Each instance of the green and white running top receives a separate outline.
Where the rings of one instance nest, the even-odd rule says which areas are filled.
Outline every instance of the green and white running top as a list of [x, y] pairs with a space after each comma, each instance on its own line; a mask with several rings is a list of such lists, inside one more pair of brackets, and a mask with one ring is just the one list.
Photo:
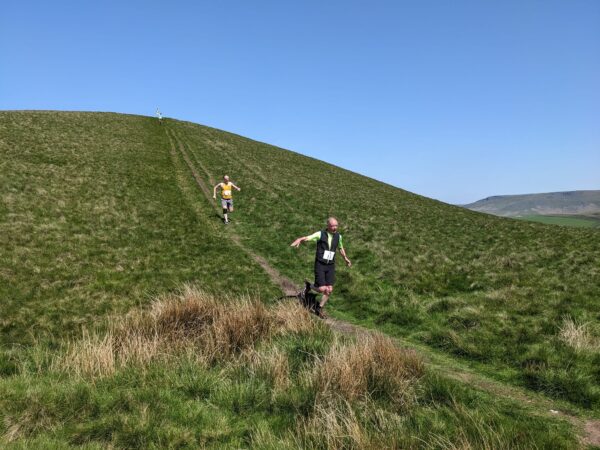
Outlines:
[[[321, 231], [318, 231], [308, 236], [307, 242], [311, 242], [319, 240], [321, 236]], [[328, 245], [330, 249], [331, 247], [333, 237], [332, 233], [327, 232], [328, 238]], [[340, 249], [344, 249], [343, 245], [342, 236], [340, 233], [339, 237], [339, 241], [338, 245]]]

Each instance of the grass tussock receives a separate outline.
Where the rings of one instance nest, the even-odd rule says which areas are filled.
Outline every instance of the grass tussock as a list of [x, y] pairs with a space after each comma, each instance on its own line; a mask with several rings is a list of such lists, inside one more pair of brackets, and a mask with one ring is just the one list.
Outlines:
[[561, 340], [577, 352], [583, 351], [600, 353], [600, 339], [592, 334], [589, 323], [578, 323], [569, 317], [566, 317], [560, 329], [559, 336]]
[[[183, 353], [194, 354], [195, 358], [207, 365], [225, 360], [254, 347], [258, 342], [270, 339], [278, 335], [311, 331], [318, 325], [303, 308], [294, 303], [281, 304], [270, 308], [258, 300], [245, 297], [217, 299], [214, 295], [187, 285], [180, 294], [168, 296], [156, 301], [148, 311], [135, 312], [115, 322], [105, 334], [84, 333], [81, 339], [70, 343], [65, 354], [54, 362], [54, 367], [83, 376], [100, 377], [112, 375], [117, 369], [129, 365], [143, 366], [154, 360], [167, 361], [176, 355]], [[255, 358], [256, 367], [268, 366], [277, 384], [285, 386], [285, 364], [281, 355], [272, 353]]]
[[413, 387], [416, 381], [424, 374], [424, 364], [421, 358], [413, 351], [399, 348], [391, 339], [379, 334], [374, 334], [352, 345], [334, 344], [329, 352], [315, 367], [313, 375], [314, 387], [321, 396], [327, 398], [333, 398], [340, 397], [348, 401], [361, 400], [372, 398], [382, 399], [389, 401], [397, 406], [405, 406], [410, 403], [414, 395]]

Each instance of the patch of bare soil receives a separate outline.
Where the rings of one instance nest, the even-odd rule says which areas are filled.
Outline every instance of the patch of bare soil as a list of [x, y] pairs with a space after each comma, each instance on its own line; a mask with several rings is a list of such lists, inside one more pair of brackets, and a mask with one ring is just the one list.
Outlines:
[[585, 430], [585, 434], [583, 442], [587, 445], [592, 445], [600, 447], [600, 420], [590, 420], [586, 422], [584, 430]]

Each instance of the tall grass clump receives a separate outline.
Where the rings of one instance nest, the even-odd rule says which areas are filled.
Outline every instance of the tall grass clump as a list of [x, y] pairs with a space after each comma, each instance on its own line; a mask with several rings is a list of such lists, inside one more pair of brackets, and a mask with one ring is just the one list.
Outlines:
[[[391, 445], [398, 436], [381, 439], [382, 430], [392, 431], [416, 402], [419, 381], [425, 370], [423, 361], [415, 352], [400, 348], [390, 339], [380, 334], [368, 335], [357, 342], [322, 333], [323, 325], [294, 302], [276, 304], [269, 307], [250, 297], [220, 298], [194, 287], [186, 286], [177, 294], [160, 298], [146, 310], [133, 313], [115, 322], [106, 333], [85, 333], [81, 339], [70, 343], [64, 355], [55, 361], [54, 369], [89, 379], [109, 378], [128, 368], [145, 369], [153, 363], [164, 364], [175, 363], [181, 355], [191, 356], [205, 371], [217, 366], [224, 379], [209, 395], [218, 404], [222, 403], [241, 411], [251, 408], [254, 402], [270, 397], [275, 403], [291, 389], [311, 402], [307, 410], [300, 406], [295, 426], [279, 437], [270, 432], [257, 433], [254, 439], [266, 447], [347, 448], [375, 448]], [[286, 343], [316, 334], [332, 341], [323, 355], [315, 354], [304, 364], [293, 364], [294, 355]]]
[[327, 354], [315, 367], [313, 375], [314, 388], [323, 398], [341, 398], [347, 401], [376, 399], [387, 401], [399, 407], [406, 406], [411, 403], [415, 395], [414, 388], [417, 381], [424, 373], [424, 364], [421, 358], [413, 351], [399, 348], [391, 339], [378, 333], [368, 336], [352, 345], [335, 343]]
[[559, 336], [561, 340], [576, 351], [579, 352], [584, 351], [600, 353], [600, 339], [592, 334], [589, 323], [578, 323], [569, 317], [565, 317], [562, 326], [561, 325]]
[[168, 361], [183, 353], [193, 354], [196, 359], [206, 365], [225, 360], [252, 348], [260, 341], [269, 340], [278, 334], [293, 333], [313, 330], [317, 325], [303, 308], [293, 303], [268, 308], [258, 299], [249, 297], [219, 298], [198, 288], [187, 286], [178, 294], [166, 296], [154, 302], [148, 310], [133, 312], [123, 318], [112, 323], [109, 330], [103, 334], [85, 332], [81, 339], [70, 342], [65, 354], [55, 361], [54, 367], [83, 376], [100, 377], [111, 375], [118, 369], [128, 365], [143, 366], [152, 361]]

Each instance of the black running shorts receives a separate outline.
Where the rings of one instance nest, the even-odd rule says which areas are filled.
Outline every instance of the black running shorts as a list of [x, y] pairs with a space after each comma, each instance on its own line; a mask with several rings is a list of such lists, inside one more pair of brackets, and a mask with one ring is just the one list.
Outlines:
[[335, 264], [324, 264], [318, 261], [315, 261], [315, 284], [317, 287], [324, 286], [333, 286], [335, 282]]

